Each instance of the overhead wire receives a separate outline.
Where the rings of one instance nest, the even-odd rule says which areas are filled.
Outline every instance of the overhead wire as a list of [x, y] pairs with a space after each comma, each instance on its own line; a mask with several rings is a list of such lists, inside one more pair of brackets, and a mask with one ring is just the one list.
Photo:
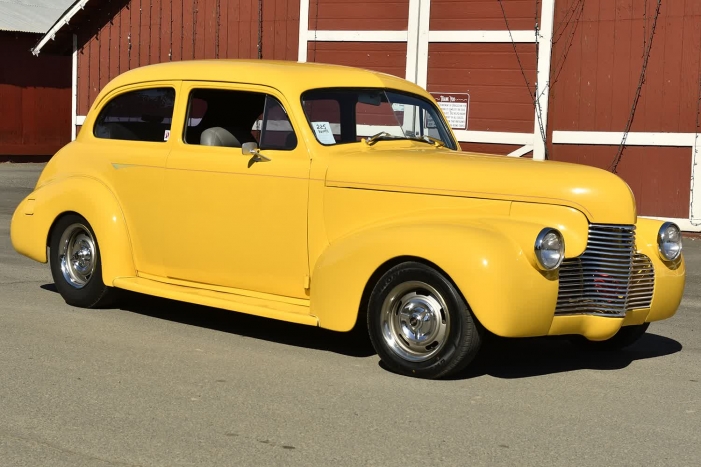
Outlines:
[[[565, 24], [559, 37], [553, 40], [553, 46], [557, 43], [564, 33], [567, 28], [572, 22], [574, 19], [574, 25], [571, 29], [564, 46], [562, 53], [555, 63], [555, 65], [552, 69], [550, 83], [550, 89], [556, 84], [563, 69], [569, 52], [574, 41], [574, 37], [578, 28], [584, 9], [584, 0], [578, 0], [570, 11], [573, 13], [566, 22], [562, 21]], [[575, 10], [577, 13], [575, 18], [574, 14]]]
[[622, 154], [633, 122], [643, 85], [645, 81], [647, 67], [651, 51], [657, 23], [661, 7], [662, 0], [657, 0], [657, 4], [646, 48], [644, 52], [642, 67], [630, 112], [625, 128], [622, 139], [615, 157], [609, 166], [609, 170], [613, 173], [617, 173], [617, 169], [622, 157]]
[[696, 166], [699, 165], [698, 156], [699, 158], [699, 129], [701, 126], [701, 43], [699, 49], [699, 54], [698, 59], [699, 63], [698, 68], [699, 80], [697, 98], [697, 110], [696, 115], [695, 136], [692, 157], [692, 166], [690, 184], [690, 223], [695, 226], [701, 225], [699, 222], [694, 220], [694, 197], [693, 195], [695, 187], [695, 178], [694, 174]]
[[263, 13], [263, 9], [262, 0], [258, 0], [258, 33], [257, 54], [257, 58], [262, 60], [263, 56], [262, 50], [263, 32], [263, 27], [262, 23]]
[[313, 61], [316, 62], [317, 39], [317, 33], [319, 28], [318, 24], [319, 16], [319, 0], [315, 0], [315, 24], [314, 28], [313, 53]]

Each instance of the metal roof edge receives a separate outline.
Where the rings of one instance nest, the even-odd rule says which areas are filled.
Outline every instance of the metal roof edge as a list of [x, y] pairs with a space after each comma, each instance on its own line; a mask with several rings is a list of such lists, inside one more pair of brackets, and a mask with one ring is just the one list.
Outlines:
[[37, 44], [31, 51], [34, 56], [38, 56], [41, 50], [49, 40], [53, 40], [56, 34], [63, 26], [68, 24], [71, 19], [81, 10], [85, 7], [89, 0], [76, 0], [63, 14], [43, 36]]

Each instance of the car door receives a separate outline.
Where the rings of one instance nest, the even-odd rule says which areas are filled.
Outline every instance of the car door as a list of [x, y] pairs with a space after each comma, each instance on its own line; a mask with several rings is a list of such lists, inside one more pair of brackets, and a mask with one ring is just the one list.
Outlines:
[[[284, 99], [275, 90], [249, 85], [222, 84], [203, 82], [184, 82], [180, 94], [188, 97], [180, 114], [185, 117], [183, 134], [173, 135], [174, 145], [167, 162], [165, 180], [164, 262], [167, 276], [173, 279], [297, 298], [308, 298], [305, 290], [308, 274], [307, 233], [307, 208], [310, 159], [302, 141], [297, 141], [295, 125], [285, 110]], [[241, 146], [247, 142], [256, 142], [267, 160], [243, 154]]]
[[165, 165], [171, 146], [169, 139], [176, 95], [181, 82], [164, 81], [145, 83], [119, 88], [105, 98], [105, 104], [101, 106], [92, 126], [86, 125], [82, 131], [92, 130], [92, 134], [84, 140], [97, 160], [104, 162], [102, 179], [106, 181], [119, 201], [128, 226], [136, 269], [141, 274], [164, 275], [162, 260], [162, 200]]

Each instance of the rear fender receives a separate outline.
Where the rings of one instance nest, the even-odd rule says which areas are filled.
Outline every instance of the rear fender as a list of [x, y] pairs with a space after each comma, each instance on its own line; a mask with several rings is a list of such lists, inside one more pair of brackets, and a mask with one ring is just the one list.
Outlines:
[[23, 200], [14, 213], [11, 228], [11, 237], [14, 248], [20, 253], [40, 262], [47, 263], [46, 251], [52, 226], [62, 214], [74, 212], [84, 217], [95, 232], [101, 253], [103, 281], [107, 286], [112, 285], [115, 278], [136, 275], [131, 244], [127, 227], [120, 205], [112, 192], [99, 180], [88, 177], [74, 176], [53, 181], [43, 185]]

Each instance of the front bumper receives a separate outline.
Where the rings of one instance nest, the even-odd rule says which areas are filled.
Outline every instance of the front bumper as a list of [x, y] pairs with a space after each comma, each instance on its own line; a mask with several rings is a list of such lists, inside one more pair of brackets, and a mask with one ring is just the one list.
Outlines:
[[663, 262], [657, 251], [656, 236], [660, 223], [656, 221], [649, 221], [645, 219], [640, 219], [637, 225], [637, 251], [647, 256], [653, 264], [655, 278], [653, 293], [649, 308], [630, 310], [622, 317], [598, 316], [587, 314], [554, 315], [548, 335], [560, 335], [575, 334], [582, 335], [590, 340], [605, 340], [615, 335], [622, 326], [642, 324], [669, 318], [675, 314], [681, 302], [685, 285], [685, 262], [683, 256], [675, 262]]

